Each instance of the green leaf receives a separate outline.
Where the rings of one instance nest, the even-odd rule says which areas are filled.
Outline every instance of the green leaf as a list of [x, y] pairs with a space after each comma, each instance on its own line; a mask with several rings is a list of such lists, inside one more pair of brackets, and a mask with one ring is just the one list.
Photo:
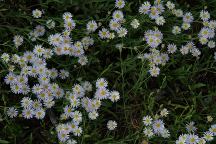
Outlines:
[[198, 88], [204, 87], [207, 85], [203, 83], [198, 83], [196, 84], [191, 86], [191, 90], [200, 89]]
[[9, 142], [5, 140], [0, 140], [0, 144], [8, 144]]

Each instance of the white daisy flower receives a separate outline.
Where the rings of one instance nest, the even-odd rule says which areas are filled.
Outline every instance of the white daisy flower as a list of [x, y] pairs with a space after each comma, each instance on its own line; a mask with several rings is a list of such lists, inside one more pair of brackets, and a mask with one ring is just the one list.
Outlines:
[[32, 11], [32, 16], [35, 18], [40, 18], [42, 15], [42, 11], [37, 9], [36, 9]]
[[16, 49], [17, 48], [23, 44], [23, 36], [17, 35], [15, 35], [13, 39], [13, 41], [15, 45]]
[[112, 102], [116, 102], [120, 99], [120, 95], [118, 91], [111, 91], [110, 94], [110, 99]]
[[7, 110], [7, 115], [11, 118], [17, 117], [18, 113], [17, 109], [14, 107], [9, 107]]
[[89, 112], [88, 115], [91, 120], [95, 120], [99, 115], [97, 111], [91, 111], [93, 112]]
[[164, 25], [165, 21], [164, 17], [162, 16], [160, 16], [156, 18], [156, 24], [160, 26]]
[[38, 109], [34, 112], [36, 113], [34, 113], [36, 118], [39, 119], [43, 119], [45, 116], [45, 110], [41, 108]]
[[93, 21], [89, 21], [87, 24], [87, 30], [90, 32], [95, 32], [97, 30], [98, 26], [96, 22], [97, 21], [91, 20]]
[[116, 0], [115, 3], [115, 7], [120, 9], [124, 7], [125, 5], [125, 1], [123, 0]]
[[107, 128], [110, 130], [112, 130], [116, 129], [117, 125], [116, 121], [109, 120], [107, 124]]
[[24, 118], [29, 119], [33, 118], [34, 115], [34, 111], [32, 109], [28, 108], [27, 109], [23, 109], [22, 114]]
[[137, 19], [133, 19], [130, 24], [132, 27], [132, 28], [137, 29], [138, 28], [140, 24], [138, 20]]
[[114, 20], [119, 21], [119, 22], [123, 20], [124, 18], [123, 12], [119, 10], [117, 10], [113, 12], [113, 16], [112, 16]]
[[148, 126], [152, 124], [152, 120], [154, 120], [150, 117], [152, 116], [147, 116], [143, 117], [143, 122], [145, 126]]

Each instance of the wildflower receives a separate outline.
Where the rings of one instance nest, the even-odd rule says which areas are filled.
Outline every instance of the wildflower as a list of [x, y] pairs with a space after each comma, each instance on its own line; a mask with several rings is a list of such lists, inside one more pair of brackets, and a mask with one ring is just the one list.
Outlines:
[[35, 35], [36, 37], [43, 36], [45, 33], [45, 27], [41, 25], [37, 25], [34, 30]]
[[146, 136], [149, 138], [151, 138], [154, 134], [152, 129], [150, 128], [145, 128], [143, 131], [143, 132], [145, 135]]
[[65, 12], [63, 15], [63, 19], [66, 21], [70, 20], [72, 18], [72, 14], [69, 12]]
[[107, 124], [107, 128], [110, 130], [114, 130], [117, 126], [117, 125], [116, 121], [109, 120]]
[[44, 109], [40, 108], [36, 110], [35, 113], [35, 117], [38, 119], [43, 119], [45, 117], [45, 113]]
[[126, 36], [128, 32], [126, 28], [120, 27], [122, 28], [120, 28], [117, 30], [118, 36], [119, 37], [125, 37]]
[[210, 129], [208, 130], [213, 133], [214, 136], [216, 136], [216, 124], [212, 125], [211, 125]]
[[154, 66], [155, 67], [150, 68], [149, 73], [150, 71], [151, 76], [156, 77], [159, 75], [160, 71], [160, 69], [159, 68]]
[[154, 123], [152, 124], [154, 133], [162, 133], [165, 128], [164, 124], [162, 120], [159, 119], [152, 122]]
[[93, 20], [91, 22], [90, 20], [87, 24], [87, 30], [90, 32], [95, 32], [96, 31], [98, 27], [97, 23]]
[[193, 21], [194, 19], [191, 13], [192, 12], [188, 12], [184, 14], [183, 18], [183, 22], [188, 23], [194, 22]]
[[68, 134], [64, 132], [60, 132], [59, 134], [58, 132], [58, 139], [62, 142], [64, 142], [68, 140], [69, 139], [69, 135]]
[[157, 19], [159, 16], [160, 12], [159, 12], [157, 7], [156, 6], [152, 6], [150, 9], [150, 12], [149, 17], [152, 19]]
[[23, 109], [22, 114], [24, 118], [29, 119], [33, 118], [34, 112], [32, 109], [28, 108], [27, 109]]
[[51, 35], [49, 36], [48, 39], [49, 44], [55, 46], [59, 46], [62, 41], [63, 41], [63, 36], [62, 38], [61, 34], [55, 33], [57, 34]]
[[65, 79], [65, 78], [69, 77], [69, 72], [63, 69], [61, 69], [59, 75], [59, 76], [61, 79]]
[[88, 62], [88, 60], [86, 56], [80, 56], [78, 62], [79, 63], [83, 66], [87, 64]]
[[181, 33], [181, 28], [178, 26], [174, 26], [172, 30], [172, 32], [175, 36], [176, 35]]
[[207, 44], [208, 43], [208, 39], [204, 37], [200, 37], [199, 40], [199, 42], [203, 45]]
[[206, 142], [204, 138], [200, 138], [198, 142], [198, 144], [206, 144]]
[[213, 120], [212, 116], [207, 116], [207, 120], [208, 122], [212, 122]]
[[20, 94], [22, 92], [20, 83], [19, 85], [16, 84], [15, 86], [15, 84], [11, 86], [11, 88], [12, 92], [16, 94]]
[[199, 140], [199, 137], [197, 135], [193, 134], [189, 134], [187, 137], [186, 142], [188, 144], [197, 144]]
[[55, 21], [54, 21], [51, 19], [46, 21], [46, 26], [49, 28], [47, 29], [51, 29], [55, 28]]
[[42, 46], [43, 45], [35, 45], [34, 50], [33, 49], [34, 54], [39, 55], [37, 56], [42, 56], [44, 54], [45, 50]]
[[108, 82], [103, 78], [101, 78], [97, 80], [96, 83], [96, 87], [99, 88], [106, 88], [108, 86]]
[[165, 21], [164, 17], [162, 16], [160, 16], [156, 18], [156, 24], [159, 25], [164, 25]]
[[17, 48], [23, 44], [23, 36], [17, 35], [15, 35], [13, 39], [13, 41], [15, 45], [16, 49]]
[[167, 109], [165, 107], [160, 113], [160, 114], [162, 117], [166, 117], [169, 113]]
[[113, 12], [113, 16], [112, 16], [114, 20], [118, 21], [119, 22], [123, 20], [124, 18], [123, 12], [119, 10], [117, 10]]
[[55, 104], [55, 100], [54, 102], [52, 98], [48, 98], [50, 99], [45, 99], [44, 102], [44, 106], [47, 108], [52, 108]]
[[152, 118], [150, 116], [147, 116], [143, 117], [143, 122], [145, 126], [148, 126], [152, 124]]
[[121, 26], [121, 24], [119, 23], [120, 22], [114, 19], [113, 19], [111, 20], [110, 21], [109, 26], [111, 30], [117, 31]]
[[167, 48], [169, 53], [173, 54], [174, 53], [176, 52], [177, 48], [178, 47], [174, 44], [168, 44]]
[[216, 29], [216, 20], [211, 20], [210, 22], [209, 20], [208, 27], [214, 30]]
[[165, 129], [161, 132], [161, 136], [164, 138], [169, 138], [170, 136], [170, 132], [166, 129]]
[[181, 27], [183, 30], [187, 30], [191, 27], [190, 23], [183, 23]]
[[89, 114], [88, 115], [91, 120], [95, 120], [98, 116], [98, 112], [96, 111], [92, 111], [94, 112], [89, 112]]
[[36, 110], [41, 108], [42, 107], [42, 103], [38, 100], [34, 100], [32, 106], [33, 109]]
[[79, 127], [75, 128], [75, 130], [73, 132], [75, 136], [80, 136], [82, 133], [82, 128], [80, 127]]
[[213, 139], [213, 133], [208, 131], [204, 133], [204, 136], [203, 136], [206, 141], [212, 141]]
[[208, 42], [208, 47], [211, 48], [215, 48], [215, 42], [211, 40]]
[[1, 58], [4, 62], [8, 63], [10, 59], [10, 58], [9, 54], [5, 53], [4, 52], [1, 56]]
[[12, 85], [16, 83], [16, 78], [14, 73], [11, 72], [7, 74], [4, 80], [6, 84], [11, 84]]
[[142, 14], [148, 14], [150, 11], [151, 4], [147, 1], [148, 2], [144, 2], [139, 8], [139, 13]]
[[42, 15], [42, 11], [41, 11], [37, 9], [36, 9], [32, 11], [32, 16], [35, 18], [40, 18]]
[[106, 99], [110, 96], [110, 94], [109, 90], [103, 87], [98, 89], [97, 90], [95, 94], [95, 98], [99, 100]]
[[138, 28], [140, 24], [138, 20], [137, 19], [133, 19], [130, 24], [132, 27], [132, 28], [137, 29]]
[[110, 99], [112, 102], [116, 102], [120, 99], [120, 95], [118, 91], [111, 91], [110, 94]]
[[200, 18], [204, 21], [208, 21], [210, 19], [210, 15], [208, 11], [202, 10], [200, 13]]
[[193, 56], [199, 58], [199, 57], [201, 53], [199, 49], [195, 48], [191, 50], [192, 57]]
[[103, 29], [99, 31], [99, 35], [101, 39], [105, 39], [110, 37], [110, 32], [105, 28], [101, 28]]
[[166, 4], [167, 8], [171, 10], [173, 10], [175, 8], [175, 4], [170, 1], [169, 0]]
[[66, 30], [70, 31], [75, 28], [76, 24], [74, 20], [73, 19], [69, 19], [64, 22], [64, 26]]
[[83, 97], [85, 95], [85, 91], [83, 87], [81, 85], [77, 84], [75, 84], [72, 89], [73, 89], [73, 92], [79, 97]]
[[77, 123], [80, 123], [82, 120], [82, 116], [81, 112], [77, 111], [76, 110], [73, 114], [73, 121]]
[[214, 36], [214, 31], [212, 29], [205, 27], [203, 27], [200, 31], [198, 35], [201, 39], [201, 37], [206, 38], [213, 38]]
[[23, 108], [31, 108], [33, 103], [33, 101], [28, 97], [23, 97], [22, 101], [21, 99], [21, 104]]
[[18, 113], [17, 109], [14, 107], [9, 107], [7, 110], [7, 115], [11, 118], [17, 117]]
[[85, 37], [81, 40], [83, 45], [86, 50], [88, 49], [88, 47], [93, 45], [94, 43], [94, 39], [88, 36], [89, 37]]
[[124, 7], [125, 5], [125, 1], [123, 0], [116, 0], [115, 5], [115, 7], [120, 9]]
[[187, 124], [186, 123], [186, 128], [188, 132], [194, 132], [198, 129], [194, 126], [195, 123], [193, 121], [191, 122]]
[[86, 81], [82, 83], [82, 87], [83, 87], [85, 91], [91, 92], [92, 90], [92, 84], [88, 81]]
[[176, 9], [178, 10], [174, 10], [172, 11], [175, 16], [178, 17], [183, 17], [183, 11], [180, 9]]
[[148, 30], [150, 31], [145, 32], [145, 38], [148, 45], [152, 48], [156, 48], [157, 47], [162, 43], [163, 35], [159, 30], [154, 30], [156, 31]]

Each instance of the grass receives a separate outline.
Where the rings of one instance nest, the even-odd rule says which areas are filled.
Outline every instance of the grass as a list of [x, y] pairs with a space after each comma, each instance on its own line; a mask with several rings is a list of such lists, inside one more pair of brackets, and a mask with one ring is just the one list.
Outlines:
[[[144, 32], [149, 29], [153, 28], [149, 19], [144, 16], [137, 15], [134, 11], [142, 2], [141, 0], [133, 1], [128, 1], [129, 5], [125, 8], [126, 14], [126, 19], [129, 20], [126, 24], [129, 28], [130, 21], [135, 18], [139, 18], [142, 24], [138, 30], [129, 29], [129, 33], [128, 38], [118, 39], [108, 42], [97, 39], [95, 46], [87, 51], [90, 63], [86, 66], [82, 67], [74, 67], [75, 61], [67, 57], [55, 57], [50, 60], [51, 65], [59, 69], [64, 68], [70, 71], [71, 77], [65, 81], [59, 81], [65, 89], [69, 89], [79, 78], [83, 80], [94, 81], [100, 77], [105, 77], [110, 83], [111, 88], [119, 91], [121, 95], [121, 99], [118, 103], [104, 102], [103, 106], [99, 112], [100, 115], [98, 119], [94, 121], [89, 120], [87, 114], [84, 115], [82, 125], [84, 132], [78, 140], [78, 143], [87, 144], [91, 143], [98, 144], [141, 144], [145, 139], [142, 133], [142, 117], [145, 115], [153, 115], [158, 112], [163, 108], [167, 108], [171, 114], [165, 120], [172, 137], [168, 139], [162, 139], [158, 138], [148, 141], [153, 144], [172, 144], [182, 132], [186, 132], [185, 128], [185, 124], [191, 121], [195, 121], [199, 130], [203, 131], [208, 129], [210, 124], [206, 122], [206, 116], [211, 115], [214, 119], [214, 123], [216, 118], [216, 93], [215, 89], [216, 67], [212, 54], [214, 50], [206, 49], [202, 50], [202, 55], [198, 61], [190, 56], [175, 55], [170, 57], [170, 62], [161, 69], [161, 74], [156, 78], [152, 78], [148, 73], [148, 62], [137, 58], [138, 55], [147, 51], [147, 47], [142, 40]], [[0, 53], [6, 52], [11, 53], [23, 53], [30, 46], [35, 44], [27, 44], [20, 50], [14, 49], [12, 42], [13, 35], [22, 33], [26, 36], [36, 23], [45, 23], [44, 19], [34, 20], [31, 16], [31, 11], [36, 8], [41, 8], [45, 10], [45, 19], [52, 17], [60, 25], [61, 16], [65, 11], [69, 11], [73, 13], [77, 23], [81, 26], [85, 26], [86, 22], [94, 18], [105, 24], [107, 24], [111, 15], [107, 15], [108, 10], [112, 12], [114, 0], [88, 0], [83, 1], [77, 0], [47, 0], [29, 1], [19, 0], [19, 2], [11, 0], [0, 3]], [[13, 105], [17, 105], [22, 96], [17, 96], [12, 93], [7, 85], [3, 83], [4, 76], [7, 74], [7, 66], [2, 62], [0, 62], [0, 129], [0, 144], [9, 143], [26, 144], [53, 143], [57, 143], [56, 133], [50, 118], [56, 112], [50, 110], [48, 115], [43, 121], [33, 120], [24, 120], [23, 118], [9, 119], [5, 114], [6, 108]], [[216, 5], [216, 0], [200, 1], [196, 0], [194, 1], [178, 0], [179, 7], [190, 10], [197, 17], [200, 10], [206, 5], [215, 20], [216, 11], [214, 8]], [[179, 20], [173, 19], [169, 19], [170, 15], [166, 15], [168, 21], [166, 27], [161, 30], [166, 33], [164, 40], [174, 42], [179, 46], [184, 42], [189, 40], [188, 34], [174, 37], [167, 32], [173, 24], [178, 24]], [[109, 132], [106, 127], [106, 123], [110, 119], [118, 121], [118, 127], [114, 132]], [[83, 35], [83, 29], [78, 29], [74, 31], [74, 39], [80, 39]], [[114, 45], [120, 43], [124, 43], [124, 48], [119, 50]], [[197, 30], [200, 24], [196, 24], [191, 35], [192, 37]], [[191, 4], [189, 8], [185, 8], [185, 3]], [[59, 25], [57, 30], [63, 26]]]

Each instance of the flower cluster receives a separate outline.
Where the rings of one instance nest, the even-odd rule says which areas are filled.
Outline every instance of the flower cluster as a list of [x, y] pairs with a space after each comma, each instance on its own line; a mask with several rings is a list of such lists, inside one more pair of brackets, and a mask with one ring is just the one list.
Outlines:
[[162, 119], [160, 118], [165, 117], [169, 114], [168, 113], [167, 109], [163, 109], [160, 114], [161, 115], [155, 115], [153, 119], [152, 117], [148, 115], [143, 117], [143, 123], [145, 127], [144, 128], [143, 132], [145, 136], [149, 139], [153, 138], [155, 136], [160, 136], [164, 138], [166, 138], [170, 137], [170, 132], [165, 127], [165, 125]]
[[156, 24], [160, 26], [160, 25], [164, 25], [165, 21], [164, 17], [160, 15], [164, 12], [165, 7], [164, 9], [164, 6], [162, 4], [159, 0], [155, 0], [154, 3], [154, 5], [151, 5], [150, 2], [147, 1], [142, 4], [139, 8], [139, 13], [142, 14], [146, 14], [153, 20], [155, 20]]
[[[75, 136], [80, 136], [82, 132], [82, 128], [79, 126], [82, 121], [82, 113], [77, 109], [81, 107], [85, 109], [88, 114], [88, 115], [91, 120], [95, 120], [99, 115], [98, 110], [101, 106], [101, 104], [102, 100], [109, 99], [114, 102], [118, 101], [120, 97], [119, 93], [116, 91], [111, 91], [107, 89], [108, 85], [107, 81], [103, 78], [101, 78], [96, 81], [96, 88], [97, 88], [93, 98], [88, 97], [89, 93], [90, 92], [92, 91], [92, 86], [90, 82], [86, 81], [81, 84], [82, 85], [76, 84], [72, 87], [72, 91], [67, 91], [65, 95], [65, 99], [66, 99], [65, 103], [69, 103], [63, 108], [63, 112], [60, 117], [60, 118], [63, 123], [58, 124], [56, 128], [58, 135], [59, 140], [63, 142], [69, 140], [69, 135], [70, 133], [74, 135]], [[117, 124], [113, 125], [109, 124], [111, 125], [110, 127], [114, 129], [115, 128]]]
[[[114, 39], [116, 34], [121, 38], [126, 36], [128, 32], [126, 28], [121, 25], [125, 22], [125, 21], [123, 12], [120, 10], [115, 10], [112, 14], [112, 18], [109, 22], [109, 28], [107, 28], [103, 27], [101, 23], [97, 24], [97, 22], [93, 20], [92, 20], [88, 22], [86, 27], [88, 32], [91, 33], [96, 31], [99, 27], [100, 26], [101, 28], [98, 33], [100, 39], [104, 40], [107, 39]], [[116, 0], [115, 7], [119, 9], [122, 9], [125, 5], [125, 1], [123, 0]]]
[[160, 68], [157, 66], [161, 65], [165, 65], [166, 63], [169, 59], [169, 57], [167, 53], [161, 53], [159, 50], [153, 49], [152, 48], [150, 53], [148, 53], [144, 54], [144, 58], [147, 59], [148, 59], [150, 68], [149, 73], [152, 75], [150, 76], [156, 77], [158, 76], [160, 72]]
[[[155, 20], [156, 25], [161, 26], [165, 23], [165, 19], [162, 15], [165, 11], [169, 12], [177, 18], [181, 18], [183, 22], [181, 26], [174, 25], [171, 31], [173, 35], [188, 33], [194, 21], [194, 18], [191, 12], [184, 12], [180, 9], [176, 9], [176, 5], [169, 0], [164, 7], [163, 1], [155, 0], [153, 5], [148, 1], [144, 2], [139, 8], [139, 12], [142, 16], [144, 14], [149, 16], [151, 20]], [[160, 70], [159, 66], [160, 64], [164, 65], [169, 59], [168, 54], [173, 54], [177, 52], [177, 47], [175, 43], [166, 41], [165, 43], [163, 40], [164, 35], [156, 26], [154, 30], [149, 29], [145, 32], [144, 39], [150, 48], [150, 53], [145, 53], [143, 58], [148, 59], [150, 68], [149, 72], [151, 76], [156, 77], [160, 74]], [[206, 45], [210, 48], [214, 48], [216, 43], [212, 40], [215, 38], [216, 20], [210, 20], [210, 13], [206, 10], [202, 10], [200, 13], [200, 18], [202, 21], [204, 27], [202, 27], [198, 35], [199, 41], [196, 41], [196, 38], [189, 37], [189, 39], [186, 44], [182, 44], [179, 50], [182, 55], [190, 54], [195, 57], [199, 58], [201, 54], [200, 45]], [[167, 49], [163, 49], [167, 46]], [[159, 49], [160, 50], [154, 50]]]
[[153, 30], [155, 31], [151, 30], [149, 30], [145, 32], [145, 39], [148, 45], [152, 48], [156, 48], [157, 47], [162, 43], [163, 35], [159, 30]]
[[[41, 120], [45, 118], [48, 109], [55, 111], [56, 103], [62, 100], [64, 101], [61, 114], [59, 118], [60, 122], [56, 127], [58, 137], [61, 142], [75, 142], [75, 140], [70, 139], [70, 134], [76, 136], [80, 136], [83, 130], [80, 125], [82, 121], [82, 114], [80, 110], [82, 108], [86, 110], [90, 119], [95, 120], [99, 115], [98, 110], [101, 106], [102, 100], [108, 99], [113, 102], [117, 102], [120, 98], [120, 95], [118, 91], [108, 89], [108, 82], [103, 78], [98, 79], [96, 82], [96, 91], [93, 97], [91, 97], [92, 85], [89, 81], [85, 81], [80, 84], [75, 84], [69, 91], [65, 89], [57, 79], [67, 80], [70, 76], [70, 71], [63, 69], [49, 68], [49, 60], [53, 58], [53, 56], [66, 55], [78, 58], [78, 62], [81, 65], [86, 65], [88, 61], [87, 57], [84, 55], [84, 51], [94, 44], [94, 40], [89, 36], [84, 37], [79, 41], [72, 40], [71, 33], [74, 28], [75, 30], [76, 23], [72, 18], [72, 14], [68, 12], [63, 14], [64, 24], [64, 29], [61, 33], [49, 34], [47, 41], [48, 46], [43, 43], [34, 45], [33, 49], [31, 51], [30, 49], [19, 55], [3, 53], [0, 58], [10, 67], [9, 72], [5, 77], [4, 82], [10, 86], [11, 91], [15, 94], [23, 95], [21, 102], [21, 107], [18, 108], [14, 107], [9, 107], [6, 114], [11, 118], [16, 118], [20, 113], [20, 116], [26, 119], [30, 119], [35, 118]], [[37, 25], [33, 31], [29, 35], [29, 39], [32, 41], [40, 41], [39, 37], [45, 36], [46, 30], [45, 26]], [[16, 47], [17, 48], [21, 46], [24, 40], [22, 36], [16, 35], [13, 41]], [[93, 31], [97, 29], [97, 23], [91, 20], [91, 25], [87, 26], [87, 31]], [[52, 20], [48, 20], [45, 24], [49, 30], [55, 27], [55, 22]], [[41, 17], [39, 10], [34, 10], [33, 15], [36, 19]], [[113, 130], [117, 125], [117, 123], [111, 123], [109, 127]]]
[[176, 140], [176, 144], [205, 144], [213, 140], [216, 135], [216, 126], [215, 124], [211, 125], [211, 126], [208, 131], [203, 132], [202, 136], [199, 136], [197, 132], [196, 134], [197, 128], [193, 125], [195, 124], [194, 122], [190, 122], [190, 123], [186, 125], [187, 132], [188, 132], [187, 134], [183, 134], [179, 136], [178, 140]]

